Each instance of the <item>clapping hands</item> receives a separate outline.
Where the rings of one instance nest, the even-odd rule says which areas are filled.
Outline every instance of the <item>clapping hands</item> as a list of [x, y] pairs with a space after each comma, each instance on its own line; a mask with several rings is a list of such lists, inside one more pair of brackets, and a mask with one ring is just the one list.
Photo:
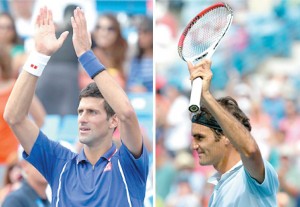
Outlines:
[[55, 31], [55, 26], [53, 20], [52, 12], [46, 7], [42, 8], [41, 8], [39, 13], [36, 19], [35, 26], [35, 38], [34, 36], [35, 43], [35, 47], [36, 51], [42, 54], [50, 56], [54, 53], [60, 48], [67, 37], [67, 36], [69, 32], [67, 31], [63, 32], [58, 39], [56, 38]]
[[[56, 38], [55, 31], [55, 26], [53, 20], [52, 11], [45, 7], [40, 9], [39, 15], [37, 17], [35, 25], [35, 48], [37, 52], [50, 56], [54, 53], [60, 48], [67, 37], [68, 31], [62, 33], [59, 38]], [[75, 51], [78, 57], [87, 51], [91, 49], [91, 36], [87, 29], [87, 25], [86, 20], [84, 13], [81, 9], [77, 7], [74, 11], [74, 15], [71, 19], [73, 30], [73, 36], [72, 38]]]

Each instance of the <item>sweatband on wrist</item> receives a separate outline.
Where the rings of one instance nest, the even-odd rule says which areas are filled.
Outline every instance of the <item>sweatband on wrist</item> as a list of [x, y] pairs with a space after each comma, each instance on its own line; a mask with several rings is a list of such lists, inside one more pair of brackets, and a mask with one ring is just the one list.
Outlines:
[[80, 63], [92, 79], [97, 75], [103, 71], [105, 70], [105, 68], [96, 57], [92, 51], [90, 50], [89, 50], [79, 57], [79, 59], [78, 59]]
[[39, 53], [35, 51], [31, 52], [28, 58], [23, 67], [24, 70], [33, 75], [38, 77], [41, 76], [42, 73], [49, 60], [51, 56], [49, 56]]

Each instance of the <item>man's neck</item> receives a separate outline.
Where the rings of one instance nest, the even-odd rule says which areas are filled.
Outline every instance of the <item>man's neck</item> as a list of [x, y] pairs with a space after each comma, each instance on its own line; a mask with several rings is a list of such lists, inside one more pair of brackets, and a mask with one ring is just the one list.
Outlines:
[[111, 140], [108, 142], [104, 142], [99, 145], [90, 147], [91, 146], [84, 145], [84, 152], [87, 159], [90, 163], [94, 166], [96, 163], [100, 158], [104, 154], [110, 149], [112, 145], [112, 141]]
[[223, 174], [227, 172], [241, 160], [240, 154], [236, 151], [235, 150], [231, 150], [231, 152], [225, 156], [225, 158], [217, 165], [213, 167], [221, 174]]

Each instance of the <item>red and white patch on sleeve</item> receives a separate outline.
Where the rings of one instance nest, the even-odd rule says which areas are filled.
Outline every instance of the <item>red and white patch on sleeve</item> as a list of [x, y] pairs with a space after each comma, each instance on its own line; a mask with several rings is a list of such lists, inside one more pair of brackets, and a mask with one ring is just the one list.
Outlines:
[[104, 173], [106, 171], [110, 171], [112, 169], [112, 165], [111, 162], [108, 162], [104, 169]]

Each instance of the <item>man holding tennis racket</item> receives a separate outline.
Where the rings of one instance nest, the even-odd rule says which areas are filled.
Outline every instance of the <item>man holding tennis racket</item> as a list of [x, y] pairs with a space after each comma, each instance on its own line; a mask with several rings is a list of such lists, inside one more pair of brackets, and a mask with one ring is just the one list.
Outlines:
[[211, 80], [213, 75], [210, 68], [211, 64], [210, 60], [205, 59], [198, 64], [194, 66], [189, 61], [188, 66], [190, 74], [192, 80], [199, 77], [203, 80], [201, 100], [202, 100], [201, 111], [192, 117], [192, 123], [193, 149], [197, 151], [200, 165], [212, 165], [218, 172], [207, 181], [215, 185], [214, 191], [210, 199], [209, 206], [218, 207], [239, 207], [243, 206], [252, 207], [273, 207], [277, 206], [276, 199], [276, 195], [278, 188], [278, 177], [274, 169], [267, 161], [262, 158], [260, 150], [255, 140], [250, 133], [251, 127], [248, 117], [243, 113], [234, 99], [230, 97], [221, 98], [216, 100], [209, 91]]
[[[121, 88], [105, 70], [104, 66], [99, 62], [91, 50], [91, 40], [87, 29], [85, 16], [82, 10], [78, 8], [74, 10], [74, 15], [71, 19], [73, 30], [73, 43], [75, 51], [83, 67], [95, 82], [89, 85], [81, 92], [78, 110], [79, 139], [83, 146], [83, 150], [78, 154], [72, 152], [56, 142], [49, 140], [27, 116], [38, 78], [41, 74], [52, 54], [60, 48], [69, 33], [65, 32], [57, 39], [55, 35], [55, 28], [52, 17], [52, 12], [46, 8], [42, 8], [37, 18], [35, 28], [35, 51], [30, 56], [25, 64], [24, 69], [16, 82], [6, 106], [4, 117], [18, 138], [25, 151], [23, 155], [30, 163], [36, 167], [47, 180], [52, 189], [52, 206], [117, 206], [128, 207], [143, 206], [148, 170], [148, 154], [144, 146], [137, 118], [128, 98]], [[118, 150], [112, 142], [112, 136], [116, 126], [119, 126], [123, 145]]]

